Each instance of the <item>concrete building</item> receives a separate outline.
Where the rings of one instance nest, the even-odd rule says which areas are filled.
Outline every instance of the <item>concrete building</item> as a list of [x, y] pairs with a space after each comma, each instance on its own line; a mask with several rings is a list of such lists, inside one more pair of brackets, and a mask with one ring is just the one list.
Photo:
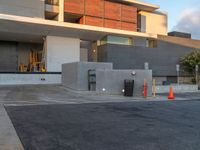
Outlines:
[[[154, 76], [175, 76], [173, 66], [177, 63], [179, 58], [194, 48], [200, 48], [200, 42], [191, 39], [179, 37], [171, 37], [167, 35], [167, 14], [162, 12], [157, 11], [160, 6], [135, 0], [45, 0], [0, 0], [0, 65], [0, 83], [6, 84], [6, 77], [9, 81], [8, 73], [18, 75], [18, 80], [28, 79], [21, 83], [35, 83], [35, 81], [25, 77], [33, 73], [40, 75], [41, 79], [47, 74], [52, 74], [57, 75], [60, 81], [61, 64], [80, 61], [89, 61], [112, 62], [114, 69], [143, 69], [143, 63], [148, 61]], [[168, 62], [167, 55], [172, 60]], [[40, 72], [46, 70], [46, 74]], [[41, 82], [53, 82], [41, 80]], [[159, 59], [155, 62], [155, 57]]]

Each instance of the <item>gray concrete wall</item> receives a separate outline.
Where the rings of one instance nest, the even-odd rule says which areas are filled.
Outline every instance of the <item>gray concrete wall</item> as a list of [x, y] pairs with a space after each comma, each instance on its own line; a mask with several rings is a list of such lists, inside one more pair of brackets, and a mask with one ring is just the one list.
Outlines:
[[44, 18], [44, 11], [45, 5], [44, 0], [0, 0], [0, 13], [7, 14], [22, 16], [32, 17], [39, 18]]
[[111, 70], [113, 67], [111, 63], [104, 63], [88, 62], [81, 62], [80, 64], [79, 62], [78, 69], [78, 86], [80, 90], [88, 90], [88, 70], [93, 69], [97, 70], [100, 69], [107, 70]]
[[141, 46], [146, 47], [146, 38], [134, 37], [132, 39], [133, 41], [133, 45], [136, 46]]
[[[96, 87], [96, 91], [101, 92], [102, 92], [103, 87], [106, 91], [104, 92], [111, 94], [119, 94], [119, 95], [123, 94], [122, 90], [124, 89], [124, 81], [125, 79], [134, 80], [134, 89], [133, 96], [143, 96], [143, 91], [144, 79], [146, 79], [147, 83], [147, 92], [148, 96], [152, 96], [152, 70], [97, 70], [96, 75], [96, 80], [97, 82]], [[132, 74], [133, 71], [136, 73], [134, 77]]]
[[157, 46], [157, 48], [147, 48], [143, 46], [135, 46], [117, 45], [109, 44], [103, 45], [98, 47], [98, 61], [101, 62], [112, 62], [113, 64], [113, 68], [116, 69], [144, 69], [144, 64], [145, 62], [149, 62], [149, 67], [153, 72], [153, 76], [176, 76], [176, 64], [179, 63], [180, 58], [182, 57], [193, 50], [192, 48], [182, 46], [175, 44], [168, 43], [166, 42], [158, 41]]
[[88, 49], [86, 48], [80, 48], [80, 61], [88, 61]]
[[[26, 84], [61, 84], [61, 74], [0, 74], [0, 85], [9, 85]], [[46, 80], [43, 80], [44, 79]]]
[[[198, 85], [191, 85], [187, 84], [183, 84], [181, 85], [172, 85], [173, 89], [173, 91], [175, 94], [178, 93], [193, 92], [198, 92]], [[169, 93], [170, 86], [168, 85], [163, 86], [159, 85], [161, 86], [156, 86], [156, 93]]]
[[[88, 53], [87, 60], [88, 61], [92, 61], [93, 59], [92, 55], [93, 51], [92, 46], [92, 42], [90, 41], [81, 41], [80, 46], [81, 50], [83, 47], [83, 49], [87, 49], [87, 55]], [[81, 59], [81, 61], [82, 61], [82, 60]]]
[[73, 62], [75, 63], [71, 63], [63, 64], [62, 67], [62, 84], [68, 88], [70, 88], [76, 90], [88, 91], [88, 70], [91, 69], [110, 69], [108, 70], [112, 69], [112, 64], [110, 63], [102, 63], [84, 62]]
[[[62, 67], [62, 84], [66, 87], [74, 90], [83, 91], [88, 91], [88, 70], [91, 69], [95, 69], [96, 71], [96, 91], [103, 93], [102, 89], [105, 88], [106, 90], [105, 92], [109, 94], [114, 94], [123, 95], [122, 91], [124, 87], [124, 81], [125, 79], [129, 79], [134, 80], [135, 83], [134, 88], [134, 96], [141, 96], [143, 95], [143, 91], [144, 79], [146, 79], [147, 83], [147, 90], [148, 96], [152, 96], [152, 72], [151, 70], [113, 70], [112, 68], [112, 64], [110, 63], [104, 63], [84, 62], [74, 62], [76, 63], [71, 63], [63, 64]], [[132, 73], [134, 71], [137, 73], [133, 76]]]
[[66, 64], [62, 64], [62, 82], [63, 86], [67, 87], [71, 89], [79, 89], [78, 84], [78, 63], [68, 63]]
[[17, 71], [18, 67], [18, 63], [17, 50], [17, 43], [13, 42], [2, 42], [1, 40], [0, 45], [0, 70], [1, 72], [12, 71]]

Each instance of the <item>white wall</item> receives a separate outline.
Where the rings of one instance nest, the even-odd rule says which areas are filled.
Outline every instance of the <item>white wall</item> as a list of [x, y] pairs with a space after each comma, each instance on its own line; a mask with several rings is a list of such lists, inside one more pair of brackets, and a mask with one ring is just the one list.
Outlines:
[[139, 14], [141, 14], [143, 17], [141, 21], [142, 26], [142, 30], [146, 29], [146, 33], [159, 34], [163, 35], [167, 35], [168, 29], [168, 19], [167, 14], [166, 14], [159, 12], [152, 12], [140, 11]]
[[69, 38], [52, 36], [47, 36], [46, 41], [47, 46], [46, 49], [46, 61], [47, 71], [52, 72], [61, 72], [61, 68], [62, 64], [67, 63], [80, 61], [80, 39], [73, 38]]

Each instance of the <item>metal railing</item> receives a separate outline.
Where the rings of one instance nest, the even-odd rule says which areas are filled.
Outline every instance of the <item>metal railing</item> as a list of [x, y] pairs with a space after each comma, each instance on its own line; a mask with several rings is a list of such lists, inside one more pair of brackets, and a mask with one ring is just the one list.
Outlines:
[[45, 0], [45, 4], [53, 5], [57, 5], [58, 7], [59, 3], [59, 0]]

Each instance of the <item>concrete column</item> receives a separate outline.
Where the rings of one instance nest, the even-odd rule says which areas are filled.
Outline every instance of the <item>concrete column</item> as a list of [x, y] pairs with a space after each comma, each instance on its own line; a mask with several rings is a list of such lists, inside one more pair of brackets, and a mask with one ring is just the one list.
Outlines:
[[63, 22], [64, 22], [64, 0], [59, 0], [59, 10], [58, 21]]
[[53, 36], [47, 36], [46, 41], [46, 63], [47, 71], [50, 72], [61, 72], [61, 65], [65, 63], [75, 62], [80, 61], [80, 39], [72, 38], [61, 37]]

